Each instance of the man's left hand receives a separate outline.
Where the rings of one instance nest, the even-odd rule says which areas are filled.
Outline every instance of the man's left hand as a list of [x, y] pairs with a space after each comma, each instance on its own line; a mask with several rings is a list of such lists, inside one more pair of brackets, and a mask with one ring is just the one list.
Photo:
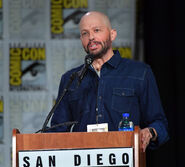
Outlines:
[[[149, 130], [148, 128], [145, 128], [141, 130], [140, 133], [141, 144], [141, 148], [143, 151], [144, 153], [146, 149], [149, 144], [152, 137], [152, 135]], [[156, 134], [156, 131], [155, 132]]]

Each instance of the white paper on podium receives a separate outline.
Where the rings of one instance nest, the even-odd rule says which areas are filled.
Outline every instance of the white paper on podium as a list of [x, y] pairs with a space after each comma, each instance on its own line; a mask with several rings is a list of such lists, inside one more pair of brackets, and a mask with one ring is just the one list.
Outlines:
[[87, 132], [108, 132], [108, 123], [104, 123], [100, 124], [95, 124], [87, 125]]

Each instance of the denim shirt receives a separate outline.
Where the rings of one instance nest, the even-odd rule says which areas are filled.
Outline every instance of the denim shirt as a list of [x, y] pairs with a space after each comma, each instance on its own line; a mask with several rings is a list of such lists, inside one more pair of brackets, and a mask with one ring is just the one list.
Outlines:
[[[130, 120], [132, 120], [134, 124], [140, 126], [140, 128], [151, 127], [155, 128], [158, 135], [157, 142], [151, 144], [150, 148], [155, 148], [162, 144], [168, 140], [167, 123], [160, 100], [158, 90], [154, 76], [150, 67], [143, 63], [128, 59], [122, 58], [121, 57], [118, 51], [114, 51], [114, 56], [102, 66], [100, 75], [99, 77], [93, 68], [89, 67], [80, 85], [78, 85], [78, 78], [75, 79], [61, 102], [56, 109], [51, 121], [51, 126], [64, 122], [73, 121], [79, 121], [75, 126], [73, 131], [87, 131], [87, 124], [108, 123], [108, 127], [109, 131], [117, 131], [119, 122], [122, 118], [122, 113], [126, 112], [130, 113]], [[83, 67], [81, 66], [66, 72], [62, 77], [59, 89], [58, 99], [59, 98], [66, 84], [68, 83], [70, 75], [74, 72], [78, 71]], [[58, 127], [53, 131], [68, 131], [68, 127]]]

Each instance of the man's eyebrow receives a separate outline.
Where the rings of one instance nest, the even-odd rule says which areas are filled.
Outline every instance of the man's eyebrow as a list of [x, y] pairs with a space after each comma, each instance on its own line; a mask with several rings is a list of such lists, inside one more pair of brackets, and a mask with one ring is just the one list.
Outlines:
[[87, 31], [89, 31], [87, 29], [84, 29], [80, 30], [80, 32]]
[[[104, 26], [95, 26], [91, 28], [93, 29], [100, 28], [104, 29], [106, 27]], [[88, 29], [84, 28], [85, 29], [81, 29], [80, 32], [86, 31], [90, 31]]]

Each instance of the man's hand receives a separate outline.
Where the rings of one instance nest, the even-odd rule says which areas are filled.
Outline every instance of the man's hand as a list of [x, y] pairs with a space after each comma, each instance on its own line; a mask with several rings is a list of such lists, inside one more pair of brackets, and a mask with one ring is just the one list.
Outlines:
[[[149, 144], [152, 137], [152, 135], [149, 130], [148, 128], [145, 128], [141, 130], [140, 133], [141, 144], [141, 148], [143, 151], [144, 153], [146, 149]], [[153, 129], [157, 137], [157, 134], [154, 128]], [[154, 142], [156, 139], [155, 137]]]

